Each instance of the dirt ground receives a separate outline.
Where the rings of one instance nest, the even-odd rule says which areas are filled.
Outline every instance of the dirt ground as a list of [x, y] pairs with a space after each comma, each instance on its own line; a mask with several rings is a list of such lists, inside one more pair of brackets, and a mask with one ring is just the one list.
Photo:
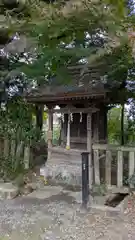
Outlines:
[[58, 239], [67, 240], [84, 240], [88, 239], [93, 240], [99, 239], [100, 240], [126, 240], [130, 239], [135, 240], [135, 211], [132, 202], [130, 207], [125, 213], [107, 212], [96, 210], [90, 209], [87, 211], [80, 209], [80, 204], [75, 203], [73, 198], [68, 196], [65, 194], [53, 194], [48, 197], [44, 197], [40, 198], [36, 197], [19, 197], [13, 200], [0, 201], [0, 240], [12, 239], [13, 240], [54, 240]]

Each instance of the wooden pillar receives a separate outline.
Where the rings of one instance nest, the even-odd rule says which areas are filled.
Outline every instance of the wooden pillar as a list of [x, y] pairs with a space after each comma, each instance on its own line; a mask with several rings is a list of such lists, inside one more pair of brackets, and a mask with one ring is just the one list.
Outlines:
[[92, 113], [88, 113], [87, 116], [87, 150], [89, 153], [89, 185], [90, 189], [92, 188], [93, 178], [93, 174], [92, 159]]
[[50, 160], [51, 156], [51, 149], [49, 148], [52, 148], [52, 144], [53, 132], [53, 114], [51, 110], [52, 109], [49, 109], [48, 114], [48, 137], [47, 135], [48, 143], [48, 160]]
[[105, 143], [108, 143], [108, 108], [109, 107], [105, 106], [104, 111], [104, 133]]
[[68, 114], [68, 118], [67, 129], [67, 136], [66, 149], [69, 150], [70, 150], [70, 114]]
[[[134, 173], [135, 165], [135, 152], [129, 152], [129, 180], [131, 178]], [[130, 183], [130, 188], [134, 188], [134, 184]]]
[[118, 187], [122, 187], [123, 185], [123, 152], [122, 151], [118, 151], [118, 155], [117, 162], [118, 160], [117, 167], [117, 185]]
[[[61, 120], [61, 125], [60, 138], [60, 144], [63, 148], [64, 144], [64, 123], [62, 118]], [[64, 115], [64, 117], [65, 117], [65, 116]]]
[[44, 106], [42, 105], [36, 105], [36, 123], [37, 133], [37, 137], [38, 139], [36, 140], [40, 140], [41, 136], [42, 129], [43, 125], [43, 116]]
[[100, 111], [99, 112], [99, 141], [106, 143], [107, 143], [107, 113], [108, 111], [106, 106], [102, 106]]
[[99, 143], [99, 111], [97, 112], [92, 114], [92, 121], [93, 125], [92, 123], [93, 127], [92, 125], [93, 131], [93, 143]]
[[124, 102], [121, 106], [121, 140], [120, 144], [123, 145], [124, 145]]

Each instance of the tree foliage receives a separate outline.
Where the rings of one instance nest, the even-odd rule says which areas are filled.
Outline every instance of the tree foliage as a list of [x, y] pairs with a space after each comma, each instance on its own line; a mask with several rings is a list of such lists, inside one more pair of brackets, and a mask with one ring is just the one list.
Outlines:
[[[0, 32], [3, 37], [1, 44], [6, 46], [10, 43], [14, 41], [13, 37], [17, 35], [18, 39], [24, 36], [31, 41], [34, 51], [28, 49], [24, 47], [21, 51], [14, 50], [14, 52], [9, 48], [5, 55], [1, 54], [2, 61], [0, 75], [0, 95], [1, 99], [9, 99], [10, 95], [10, 89], [18, 88], [19, 96], [27, 89], [30, 84], [33, 84], [33, 78], [35, 84], [40, 85], [48, 82], [53, 75], [58, 74], [65, 78], [65, 70], [69, 64], [73, 64], [83, 60], [88, 65], [97, 65], [103, 63], [100, 69], [102, 76], [106, 75], [108, 80], [112, 83], [123, 81], [129, 80], [133, 82], [133, 78], [134, 72], [133, 68], [134, 64], [134, 59], [132, 55], [132, 46], [128, 38], [128, 30], [133, 28], [134, 21], [134, 17], [132, 13], [132, 3], [128, 1], [128, 5], [124, 0], [97, 0], [51, 1], [27, 0], [27, 1], [5, 0], [1, 1], [1, 16], [4, 16], [3, 19]], [[12, 75], [13, 71], [16, 75]], [[125, 91], [124, 98], [125, 100]]]
[[[115, 106], [117, 107], [113, 107], [108, 113], [108, 138], [110, 143], [117, 144], [121, 144], [121, 119], [122, 107], [120, 106]], [[135, 142], [135, 124], [134, 124], [135, 119], [133, 116], [132, 118], [131, 110], [132, 112], [132, 107], [130, 107], [130, 108], [126, 106], [125, 108], [124, 115], [124, 143], [128, 145], [129, 144], [134, 144]]]
[[[30, 33], [30, 36], [34, 37], [38, 44], [38, 52], [37, 61], [35, 61], [31, 67], [33, 73], [36, 74], [35, 69], [36, 63], [40, 66], [37, 71], [37, 75], [44, 77], [50, 73], [54, 74], [63, 67], [67, 67], [67, 65], [73, 62], [81, 60], [82, 58], [86, 60], [88, 64], [92, 64], [99, 59], [101, 60], [105, 54], [112, 54], [113, 50], [121, 45], [125, 45], [127, 42], [127, 25], [128, 27], [126, 9], [122, 0], [118, 2], [112, 1], [90, 1], [84, 0], [86, 1], [68, 1], [68, 3], [63, 6], [63, 4], [53, 4], [49, 5], [45, 4], [44, 6], [38, 2], [36, 6], [37, 18], [35, 14], [34, 20], [30, 21], [26, 28], [24, 27], [25, 31]], [[38, 15], [38, 11], [40, 8], [40, 18]], [[27, 69], [30, 73], [30, 68]]]
[[6, 106], [1, 107], [0, 112], [0, 135], [6, 137], [10, 139], [17, 139], [17, 141], [24, 141], [25, 143], [29, 143], [30, 141], [36, 137], [36, 130], [33, 125], [32, 120], [33, 107], [29, 105], [20, 98], [21, 99], [17, 98], [15, 99], [7, 102]]
[[[114, 65], [114, 69], [107, 69], [111, 77], [111, 80], [115, 78], [121, 78], [120, 73], [125, 71], [130, 53], [127, 47], [128, 44], [127, 31], [131, 23], [131, 17], [128, 10], [129, 9], [124, 0], [117, 1], [113, 0], [105, 0], [101, 1], [97, 0], [59, 1], [42, 1], [38, 0], [34, 1], [29, 0], [25, 1], [20, 0], [18, 1], [14, 0], [12, 1], [6, 0], [2, 13], [5, 17], [6, 25], [13, 36], [17, 31], [20, 36], [25, 34], [29, 38], [34, 39], [36, 51], [34, 58], [33, 56], [31, 62], [22, 64], [22, 60], [20, 63], [20, 57], [25, 58], [24, 52], [14, 60], [12, 66], [15, 68], [21, 66], [20, 72], [21, 71], [25, 72], [30, 79], [35, 78], [38, 82], [43, 83], [51, 76], [59, 72], [60, 72], [59, 76], [64, 74], [66, 66], [84, 59], [89, 64], [96, 64], [97, 60], [102, 61], [104, 56], [111, 62], [112, 61], [118, 62]], [[113, 59], [117, 51], [122, 57], [121, 61]], [[106, 66], [105, 62], [104, 73], [105, 75]]]

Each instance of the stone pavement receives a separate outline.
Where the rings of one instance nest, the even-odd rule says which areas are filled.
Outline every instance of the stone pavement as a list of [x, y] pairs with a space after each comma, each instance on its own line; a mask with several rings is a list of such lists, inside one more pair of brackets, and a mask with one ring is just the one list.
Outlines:
[[66, 195], [66, 192], [62, 192], [61, 187], [47, 187], [42, 189], [40, 193], [35, 191], [34, 193], [28, 196], [23, 197], [19, 197], [15, 199], [2, 201], [0, 203], [0, 240], [4, 240], [8, 239], [15, 240], [54, 240], [58, 239], [67, 240], [84, 240], [88, 239], [93, 240], [99, 239], [100, 240], [135, 240], [135, 213], [134, 209], [133, 202], [131, 202], [131, 209], [124, 213], [119, 214], [115, 212], [101, 211], [93, 209], [85, 212], [85, 211], [80, 209], [80, 204], [76, 203], [74, 197]]

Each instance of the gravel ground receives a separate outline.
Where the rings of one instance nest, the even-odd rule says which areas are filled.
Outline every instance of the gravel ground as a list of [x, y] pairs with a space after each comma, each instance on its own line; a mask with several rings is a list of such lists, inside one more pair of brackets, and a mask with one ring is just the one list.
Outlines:
[[8, 239], [17, 240], [29, 239], [34, 240], [54, 240], [58, 239], [69, 240], [67, 239], [74, 240], [72, 239], [81, 240], [88, 240], [86, 239], [94, 240], [98, 239], [103, 240], [126, 240], [130, 239], [135, 240], [135, 214], [134, 207], [128, 210], [124, 213], [118, 214], [115, 212], [105, 212], [97, 210], [90, 210], [86, 212], [80, 209], [80, 205], [73, 203], [74, 198], [58, 194], [60, 195], [52, 196], [46, 199], [42, 199], [23, 197], [17, 198], [13, 200], [0, 202], [0, 240], [4, 240]]

